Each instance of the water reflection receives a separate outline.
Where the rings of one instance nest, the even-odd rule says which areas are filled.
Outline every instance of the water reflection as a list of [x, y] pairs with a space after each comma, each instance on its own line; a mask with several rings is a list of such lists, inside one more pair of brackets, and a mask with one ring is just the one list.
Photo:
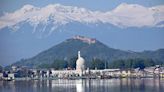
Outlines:
[[80, 80], [76, 80], [76, 92], [85, 92], [85, 85], [84, 82], [86, 81]]
[[95, 79], [93, 80], [39, 80], [21, 81], [0, 81], [0, 92], [110, 92], [142, 92], [140, 91], [149, 92], [164, 92], [164, 79], [115, 79], [101, 80]]

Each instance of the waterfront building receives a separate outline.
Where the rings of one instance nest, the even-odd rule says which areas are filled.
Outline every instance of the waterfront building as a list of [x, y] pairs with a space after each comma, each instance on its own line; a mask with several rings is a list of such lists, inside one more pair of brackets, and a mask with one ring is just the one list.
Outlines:
[[61, 78], [69, 77], [74, 76], [81, 76], [85, 75], [86, 70], [85, 69], [85, 59], [82, 57], [81, 56], [80, 51], [78, 51], [78, 59], [76, 61], [76, 70], [66, 70], [68, 69], [62, 70], [57, 70], [51, 69], [51, 73], [53, 77], [54, 76]]
[[12, 79], [11, 80], [15, 79], [15, 73], [9, 73], [8, 75], [8, 79]]
[[11, 69], [12, 67], [12, 72], [16, 72], [18, 68], [17, 66], [12, 66]]
[[80, 52], [79, 50], [78, 53], [78, 58], [76, 62], [76, 70], [80, 77], [81, 76], [85, 74], [85, 61], [83, 57], [81, 57]]
[[164, 67], [161, 67], [158, 65], [151, 67], [147, 67], [144, 69], [137, 68], [135, 69], [91, 69], [87, 68], [86, 70], [85, 62], [86, 63], [84, 58], [81, 55], [80, 51], [78, 51], [78, 59], [76, 61], [76, 69], [71, 70], [71, 69], [56, 70], [54, 69], [29, 69], [26, 67], [19, 67], [13, 66], [11, 71], [6, 71], [2, 74], [0, 74], [0, 80], [3, 74], [3, 78], [6, 79], [24, 78], [41, 79], [45, 79], [62, 78], [112, 78], [129, 77], [160, 77], [164, 77]]

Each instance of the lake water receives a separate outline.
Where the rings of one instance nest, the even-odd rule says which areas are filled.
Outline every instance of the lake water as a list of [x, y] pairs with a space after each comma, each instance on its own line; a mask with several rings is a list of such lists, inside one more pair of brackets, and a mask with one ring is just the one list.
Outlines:
[[90, 79], [78, 80], [65, 80], [62, 79], [58, 80], [39, 80], [21, 81], [0, 81], [0, 92], [164, 92], [164, 79], [94, 79], [88, 80]]

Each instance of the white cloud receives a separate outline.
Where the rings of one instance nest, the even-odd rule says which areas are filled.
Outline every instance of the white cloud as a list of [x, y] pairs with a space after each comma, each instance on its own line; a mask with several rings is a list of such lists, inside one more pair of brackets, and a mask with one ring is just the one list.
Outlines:
[[7, 27], [12, 27], [17, 26], [18, 28], [18, 24], [21, 22], [27, 22], [31, 24], [31, 25], [35, 27], [39, 24], [52, 24], [55, 26], [51, 29], [53, 30], [58, 26], [64, 25], [73, 21], [83, 23], [96, 23], [100, 22], [105, 23], [109, 23], [119, 27], [125, 27], [123, 28], [130, 27], [145, 27], [143, 26], [150, 27], [164, 27], [164, 5], [157, 6], [153, 7], [145, 7], [140, 5], [134, 4], [129, 4], [123, 3], [114, 9], [110, 11], [106, 12], [96, 11], [91, 11], [87, 9], [70, 6], [64, 6], [59, 4], [49, 5], [45, 7], [39, 8], [40, 7], [35, 7], [31, 5], [25, 5], [20, 9], [14, 12], [10, 13], [6, 13], [2, 16], [0, 18], [0, 29]]

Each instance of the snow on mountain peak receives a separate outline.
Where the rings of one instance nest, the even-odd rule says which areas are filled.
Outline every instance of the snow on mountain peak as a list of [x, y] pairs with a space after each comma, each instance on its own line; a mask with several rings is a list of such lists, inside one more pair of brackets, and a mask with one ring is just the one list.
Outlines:
[[59, 4], [51, 4], [41, 8], [33, 6], [34, 5], [24, 5], [21, 9], [17, 10], [16, 11], [11, 13], [7, 13], [1, 16], [0, 17], [0, 31], [2, 28], [9, 27], [19, 26], [19, 23], [23, 22], [31, 24], [34, 28], [38, 26], [39, 24], [43, 24], [45, 27], [50, 24], [53, 25], [51, 32], [57, 28], [61, 26], [65, 25], [68, 23], [75, 22], [84, 23], [103, 23], [107, 23], [115, 25], [115, 26], [127, 28], [128, 27], [145, 27], [143, 26], [150, 27], [164, 27], [164, 26], [158, 25], [156, 24], [162, 23], [160, 22], [164, 21], [164, 5], [152, 7], [146, 7], [136, 4], [131, 4], [123, 3], [114, 9], [110, 11], [105, 12], [97, 11], [92, 11], [88, 9], [84, 8], [75, 7], [71, 6], [66, 6]]

